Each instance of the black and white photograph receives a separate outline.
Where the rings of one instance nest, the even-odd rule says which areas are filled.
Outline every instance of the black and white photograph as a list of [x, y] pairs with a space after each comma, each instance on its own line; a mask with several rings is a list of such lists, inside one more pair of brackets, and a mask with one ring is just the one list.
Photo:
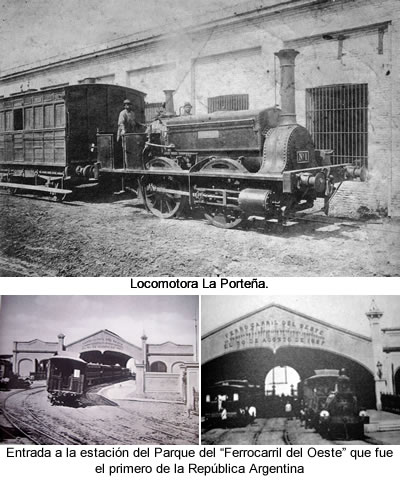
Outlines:
[[400, 172], [399, 159], [400, 81], [400, 4], [395, 0], [30, 0], [3, 0], [0, 5], [0, 277], [157, 277], [214, 276], [237, 277], [398, 277], [400, 268]]
[[0, 302], [0, 444], [55, 445], [199, 445], [199, 431], [198, 296], [6, 296], [2, 295]]
[[201, 443], [206, 445], [400, 445], [400, 296], [282, 296], [205, 296], [201, 299]]

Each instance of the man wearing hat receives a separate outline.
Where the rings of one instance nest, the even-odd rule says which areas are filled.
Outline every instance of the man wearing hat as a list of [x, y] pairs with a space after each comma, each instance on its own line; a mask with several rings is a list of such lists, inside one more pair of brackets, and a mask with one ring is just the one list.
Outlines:
[[135, 118], [135, 114], [132, 109], [132, 105], [129, 99], [125, 99], [123, 103], [125, 109], [120, 112], [118, 120], [118, 124], [117, 141], [118, 141], [127, 133], [134, 133], [136, 129], [139, 125]]
[[192, 106], [190, 102], [186, 101], [183, 106], [183, 109], [182, 116], [188, 116], [192, 115], [191, 110], [192, 110]]

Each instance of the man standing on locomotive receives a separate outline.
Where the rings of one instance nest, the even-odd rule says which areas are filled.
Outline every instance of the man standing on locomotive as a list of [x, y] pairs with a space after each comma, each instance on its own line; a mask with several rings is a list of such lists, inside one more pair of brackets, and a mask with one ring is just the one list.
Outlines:
[[192, 110], [192, 106], [190, 102], [186, 101], [181, 109], [183, 109], [183, 111], [181, 113], [182, 116], [188, 116], [192, 115], [191, 110]]
[[118, 124], [117, 141], [118, 141], [127, 133], [133, 133], [141, 125], [136, 122], [135, 113], [132, 109], [132, 105], [130, 100], [126, 99], [123, 103], [125, 109], [120, 112], [118, 120]]

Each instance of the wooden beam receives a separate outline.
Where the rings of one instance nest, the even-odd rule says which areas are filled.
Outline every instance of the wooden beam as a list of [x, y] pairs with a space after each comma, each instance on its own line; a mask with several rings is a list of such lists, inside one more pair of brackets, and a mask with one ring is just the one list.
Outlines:
[[51, 187], [41, 186], [30, 185], [24, 184], [4, 182], [0, 182], [0, 187], [6, 188], [19, 189], [25, 190], [40, 191], [59, 194], [68, 194], [72, 193], [72, 190]]

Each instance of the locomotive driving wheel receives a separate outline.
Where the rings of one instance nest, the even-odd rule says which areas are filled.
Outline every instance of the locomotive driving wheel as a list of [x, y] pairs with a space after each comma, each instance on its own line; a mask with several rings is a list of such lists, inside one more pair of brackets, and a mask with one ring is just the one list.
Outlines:
[[[182, 187], [177, 179], [172, 176], [167, 175], [159, 177], [152, 177], [144, 180], [142, 184], [142, 189], [145, 206], [152, 214], [160, 218], [168, 219], [179, 216], [184, 209], [187, 203], [187, 197], [173, 191], [182, 190]], [[161, 169], [165, 170], [180, 169], [177, 165], [173, 164], [170, 159], [165, 158], [157, 158], [150, 161], [146, 167], [150, 170], [157, 170]]]
[[[247, 215], [238, 208], [227, 205], [206, 205], [204, 207], [204, 216], [209, 223], [219, 228], [232, 229], [240, 225], [243, 221], [247, 219]], [[242, 172], [247, 172], [247, 170], [239, 163], [228, 158], [227, 159], [221, 158], [213, 158], [202, 167], [201, 171], [227, 172], [231, 171]], [[214, 185], [215, 190], [222, 189], [233, 190], [238, 189], [238, 181], [235, 180], [228, 177], [229, 173], [226, 179], [224, 178], [217, 181]]]
[[219, 228], [230, 229], [234, 228], [241, 224], [246, 218], [246, 215], [240, 211], [228, 208], [215, 207], [209, 206], [204, 206], [205, 210], [204, 215], [207, 220], [213, 225]]

